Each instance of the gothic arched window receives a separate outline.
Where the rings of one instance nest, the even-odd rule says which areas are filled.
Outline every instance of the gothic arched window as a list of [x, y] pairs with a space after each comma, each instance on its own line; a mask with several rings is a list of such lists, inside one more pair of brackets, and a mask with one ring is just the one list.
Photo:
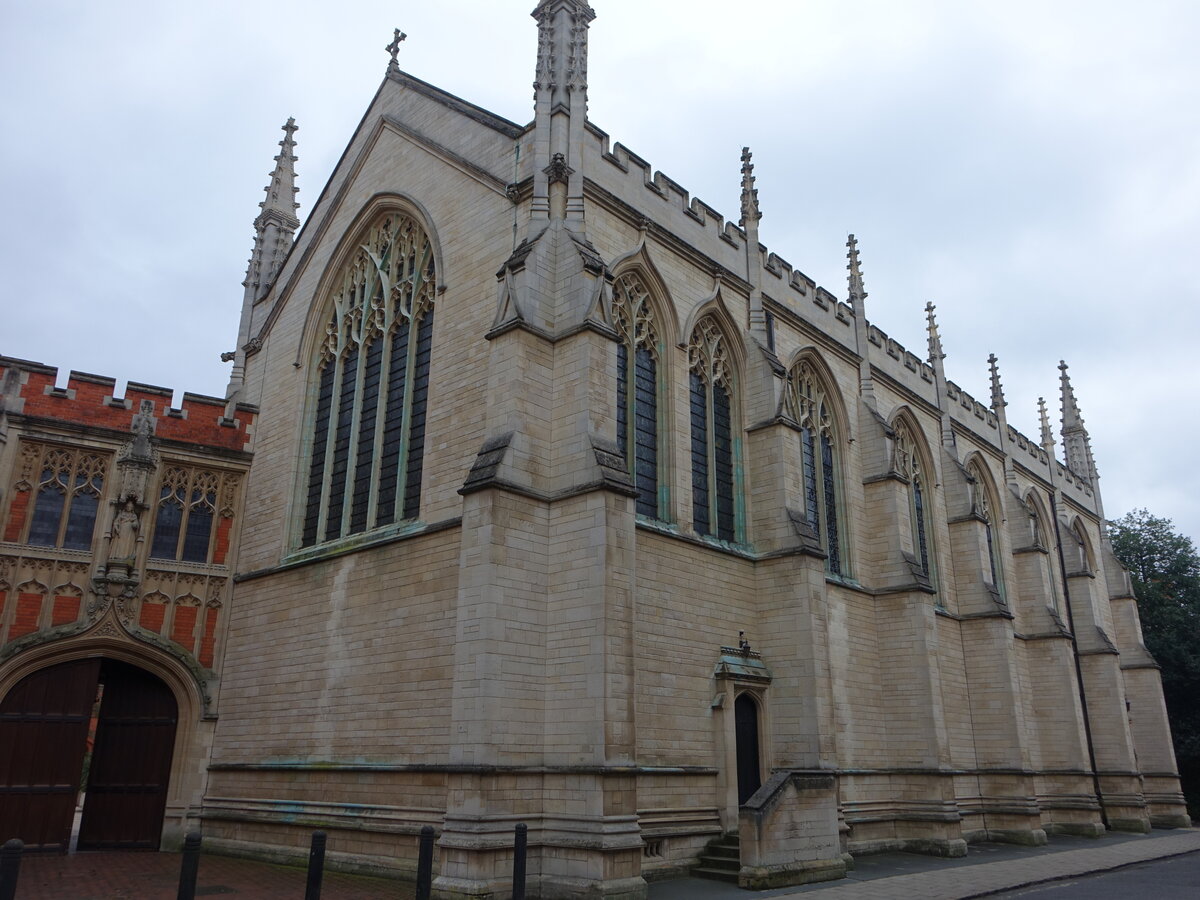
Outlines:
[[999, 554], [998, 536], [993, 524], [993, 511], [995, 507], [989, 481], [980, 462], [976, 459], [969, 464], [967, 472], [973, 480], [972, 493], [972, 512], [982, 520], [984, 524], [988, 562], [991, 583], [1003, 596], [1003, 571]]
[[801, 468], [806, 519], [815, 530], [827, 554], [826, 567], [831, 574], [845, 574], [847, 570], [844, 552], [841, 501], [841, 482], [835, 426], [829, 397], [812, 365], [803, 359], [789, 372], [787, 382], [787, 402], [790, 413], [800, 426]]
[[1031, 542], [1033, 547], [1042, 551], [1042, 573], [1049, 590], [1049, 606], [1056, 610], [1061, 608], [1057, 573], [1054, 562], [1049, 550], [1051, 544], [1046, 525], [1047, 518], [1042, 514], [1040, 506], [1035, 494], [1031, 492], [1026, 496], [1025, 505], [1028, 511]]
[[42, 452], [40, 477], [36, 486], [36, 495], [26, 543], [35, 545], [87, 551], [91, 546], [107, 464], [104, 457], [90, 453], [48, 447]]
[[1069, 561], [1073, 563], [1074, 573], [1085, 574], [1092, 572], [1090, 556], [1086, 534], [1081, 522], [1077, 520], [1070, 529], [1070, 534], [1073, 540], [1076, 559]]
[[229, 525], [214, 527], [216, 523], [233, 518], [233, 495], [237, 481], [235, 476], [214, 471], [175, 466], [166, 469], [159, 493], [150, 552], [151, 558], [203, 563], [223, 563], [226, 547], [217, 545], [227, 542]]
[[923, 573], [933, 582], [932, 560], [928, 506], [929, 496], [924, 464], [908, 422], [901, 418], [895, 425], [895, 456], [894, 467], [896, 472], [908, 480], [909, 503], [914, 549]]
[[390, 212], [377, 219], [333, 280], [332, 312], [317, 354], [310, 454], [301, 542], [305, 547], [417, 517], [419, 511], [436, 276], [432, 243], [421, 225], [406, 213]]
[[613, 319], [621, 339], [618, 345], [617, 402], [617, 440], [624, 453], [639, 494], [636, 501], [636, 513], [650, 518], [663, 518], [664, 504], [660, 492], [659, 422], [658, 418], [660, 391], [658, 374], [659, 337], [649, 295], [641, 279], [634, 274], [625, 274], [615, 281], [613, 295]]
[[693, 508], [693, 526], [698, 534], [709, 535], [731, 542], [738, 539], [736, 481], [737, 455], [734, 418], [732, 373], [724, 337], [714, 318], [706, 315], [694, 327], [689, 344], [689, 400], [691, 431], [691, 457]]

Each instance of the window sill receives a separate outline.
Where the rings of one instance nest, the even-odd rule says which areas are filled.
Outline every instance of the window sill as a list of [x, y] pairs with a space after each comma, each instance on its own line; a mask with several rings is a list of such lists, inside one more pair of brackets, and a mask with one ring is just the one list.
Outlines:
[[235, 574], [234, 581], [238, 583], [361, 551], [461, 526], [461, 516], [428, 524], [418, 520], [408, 520], [397, 525], [336, 540], [285, 554], [278, 565], [264, 569]]

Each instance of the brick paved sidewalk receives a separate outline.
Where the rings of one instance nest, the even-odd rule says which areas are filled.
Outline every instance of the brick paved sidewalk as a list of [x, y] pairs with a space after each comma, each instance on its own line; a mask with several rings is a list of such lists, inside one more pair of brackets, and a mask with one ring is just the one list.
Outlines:
[[[1200, 851], [1200, 828], [1143, 836], [1110, 836], [1091, 841], [1072, 842], [1069, 849], [1005, 848], [1006, 859], [987, 862], [987, 852], [976, 846], [964, 860], [936, 860], [904, 854], [900, 862], [869, 857], [861, 860], [859, 869], [837, 882], [755, 894], [732, 886], [690, 879], [652, 885], [650, 897], [682, 900], [768, 897], [774, 900], [966, 900], [1040, 883], [1109, 870], [1151, 860]], [[99, 852], [68, 855], [30, 855], [23, 858], [16, 900], [175, 900], [181, 856], [173, 853]], [[197, 897], [239, 897], [260, 900], [299, 900], [304, 896], [305, 874], [302, 868], [203, 854], [200, 861]], [[411, 883], [326, 872], [322, 900], [412, 900]], [[922, 871], [905, 871], [917, 865]]]
[[1111, 833], [1099, 838], [1052, 836], [1048, 846], [1033, 848], [994, 843], [972, 844], [965, 859], [941, 859], [917, 854], [894, 852], [860, 857], [846, 879], [799, 887], [774, 889], [755, 894], [726, 883], [690, 878], [653, 883], [650, 887], [650, 900], [748, 900], [755, 897], [772, 900], [966, 900], [1027, 886], [1200, 851], [1200, 829], [1155, 831], [1150, 835]]
[[1141, 862], [1200, 851], [1200, 829], [1186, 829], [1166, 835], [1135, 839], [1088, 848], [1047, 853], [1021, 858], [859, 881], [846, 880], [784, 894], [779, 900], [937, 900], [968, 900], [1036, 884], [1119, 868]]
[[[181, 859], [178, 853], [132, 852], [86, 852], [69, 855], [28, 855], [22, 860], [16, 900], [176, 900]], [[242, 859], [201, 854], [196, 897], [225, 897], [261, 900], [303, 900], [307, 876], [303, 869]], [[412, 900], [413, 890], [410, 883], [326, 871], [321, 900]]]

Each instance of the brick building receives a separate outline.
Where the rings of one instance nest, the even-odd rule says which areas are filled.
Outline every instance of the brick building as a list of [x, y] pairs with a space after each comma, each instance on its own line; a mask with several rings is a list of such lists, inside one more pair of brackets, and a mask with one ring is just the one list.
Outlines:
[[[896, 847], [954, 856], [981, 838], [1039, 845], [1048, 833], [1186, 825], [1157, 669], [1143, 646], [1129, 580], [1111, 554], [1090, 441], [1063, 365], [1061, 462], [1045, 411], [1036, 440], [1009, 427], [996, 360], [986, 404], [948, 380], [932, 307], [928, 352], [914, 355], [868, 322], [857, 244], [850, 236], [848, 294], [843, 301], [758, 243], [759, 208], [750, 153], [742, 155], [742, 216], [733, 224], [586, 120], [588, 7], [582, 0], [544, 0], [534, 12], [539, 30], [534, 122], [513, 124], [392, 66], [301, 231], [293, 199], [294, 123], [289, 122], [257, 229], [227, 398], [188, 398], [179, 412], [139, 385], [113, 401], [103, 380], [75, 374], [63, 392], [45, 368], [6, 360], [1, 634], [0, 693], [50, 665], [101, 655], [153, 671], [180, 704], [164, 835], [198, 821], [212, 847], [300, 858], [311, 827], [327, 828], [337, 863], [412, 875], [419, 827], [438, 829], [437, 887], [446, 897], [490, 896], [506, 882], [514, 822], [528, 822], [535, 896], [644, 896], [645, 880], [697, 867], [719, 841], [747, 887], [840, 877], [849, 855]], [[88, 501], [93, 530], [64, 505], [54, 543], [37, 507], [62, 470], [62, 492], [90, 496], [77, 473], [105, 473]], [[217, 484], [203, 560], [188, 523]]]

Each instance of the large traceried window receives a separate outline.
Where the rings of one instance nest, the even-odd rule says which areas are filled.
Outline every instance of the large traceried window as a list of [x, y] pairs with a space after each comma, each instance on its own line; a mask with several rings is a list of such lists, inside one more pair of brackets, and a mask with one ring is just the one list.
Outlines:
[[317, 355], [312, 436], [301, 541], [305, 547], [417, 517], [419, 511], [436, 278], [433, 248], [427, 233], [412, 216], [391, 211], [375, 221], [333, 282], [332, 312]]
[[1049, 606], [1056, 611], [1061, 609], [1058, 579], [1053, 559], [1049, 551], [1052, 544], [1047, 528], [1048, 517], [1044, 516], [1036, 495], [1032, 491], [1025, 497], [1025, 506], [1028, 512], [1031, 546], [1041, 551], [1044, 578], [1049, 590]]
[[736, 501], [736, 457], [732, 374], [725, 339], [713, 316], [703, 316], [693, 330], [688, 348], [689, 360], [689, 393], [693, 511], [693, 526], [698, 534], [709, 535], [731, 542], [738, 540]]
[[618, 345], [617, 402], [617, 441], [625, 453], [638, 495], [636, 502], [636, 514], [652, 518], [664, 518], [664, 504], [660, 492], [659, 420], [659, 337], [649, 293], [641, 279], [634, 274], [626, 274], [616, 280], [613, 293], [613, 317], [621, 340]]
[[91, 548], [107, 464], [107, 458], [93, 453], [44, 446], [41, 450], [40, 469], [32, 515], [28, 530], [27, 544], [77, 550], [87, 550]]
[[895, 471], [908, 480], [910, 513], [914, 550], [923, 572], [933, 583], [934, 574], [931, 564], [932, 559], [928, 507], [929, 497], [927, 480], [921, 455], [917, 451], [917, 447], [909, 422], [900, 418], [894, 425], [895, 441]]
[[971, 461], [966, 470], [973, 481], [972, 496], [972, 512], [982, 520], [984, 524], [988, 562], [991, 583], [1003, 597], [1004, 585], [1003, 570], [1000, 560], [1000, 550], [997, 533], [994, 524], [993, 511], [995, 507], [990, 481], [984, 472], [982, 464], [976, 459]]
[[829, 398], [818, 375], [809, 361], [801, 360], [788, 374], [786, 400], [790, 414], [800, 426], [801, 468], [806, 518], [816, 532], [827, 555], [826, 568], [830, 573], [841, 575], [847, 572], [843, 541], [844, 529], [841, 525], [841, 483], [835, 427]]

